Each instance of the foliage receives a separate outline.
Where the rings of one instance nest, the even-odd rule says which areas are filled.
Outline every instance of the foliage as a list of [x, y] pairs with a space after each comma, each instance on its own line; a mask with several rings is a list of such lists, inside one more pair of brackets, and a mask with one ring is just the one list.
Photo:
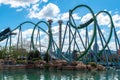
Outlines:
[[36, 61], [41, 59], [40, 58], [32, 58], [32, 61]]
[[78, 55], [77, 53], [78, 51], [77, 50], [73, 50], [72, 55], [73, 60], [76, 60]]
[[92, 66], [93, 67], [97, 67], [97, 64], [94, 62], [89, 62], [88, 64]]
[[47, 63], [48, 62], [50, 61], [50, 56], [48, 52], [46, 52], [44, 59]]
[[11, 57], [17, 59], [19, 57], [26, 57], [28, 52], [27, 51], [26, 49], [22, 48], [17, 48], [14, 46], [12, 46], [8, 48], [1, 47], [0, 52], [0, 58], [3, 59], [9, 57]]
[[19, 49], [12, 47], [10, 51], [9, 52], [9, 56], [15, 58], [16, 59], [20, 57], [26, 57], [28, 52], [27, 53], [26, 49], [22, 48], [17, 48]]
[[29, 60], [41, 59], [40, 53], [37, 49], [36, 51], [30, 51], [28, 55], [28, 60]]
[[41, 56], [39, 51], [37, 49], [34, 54], [34, 58], [38, 58], [41, 59]]
[[3, 58], [2, 53], [2, 51], [0, 51], [0, 59], [2, 59]]
[[1, 47], [0, 52], [0, 59], [4, 59], [6, 54], [6, 49], [3, 47]]
[[34, 51], [30, 51], [28, 54], [28, 60], [32, 60], [33, 56], [34, 58], [33, 54], [34, 56]]
[[26, 64], [28, 62], [25, 60], [17, 60], [17, 64]]

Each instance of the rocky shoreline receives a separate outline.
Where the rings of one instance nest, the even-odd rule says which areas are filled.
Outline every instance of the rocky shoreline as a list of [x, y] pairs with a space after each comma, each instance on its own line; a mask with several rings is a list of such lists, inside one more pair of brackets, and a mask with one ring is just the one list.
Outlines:
[[105, 67], [99, 64], [97, 64], [93, 62], [87, 63], [89, 64], [85, 64], [82, 62], [74, 62], [68, 63], [67, 61], [63, 60], [56, 60], [49, 62], [47, 62], [43, 60], [29, 61], [25, 63], [21, 64], [23, 63], [20, 64], [16, 63], [17, 62], [13, 60], [9, 61], [10, 64], [6, 64], [7, 62], [6, 60], [2, 60], [1, 58], [0, 63], [0, 70], [9, 69], [20, 69], [35, 68], [46, 69], [50, 69], [65, 70], [78, 70], [82, 71], [86, 70], [91, 71], [104, 71], [107, 69]]

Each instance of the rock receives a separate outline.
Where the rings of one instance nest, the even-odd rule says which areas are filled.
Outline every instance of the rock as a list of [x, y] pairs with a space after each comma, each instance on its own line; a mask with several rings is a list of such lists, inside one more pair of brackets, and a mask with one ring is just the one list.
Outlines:
[[94, 62], [90, 62], [87, 64], [92, 66], [90, 67], [96, 68], [97, 66], [98, 65]]
[[54, 64], [51, 62], [47, 62], [49, 63], [45, 63], [50, 67], [52, 67]]
[[97, 70], [102, 71], [106, 70], [106, 68], [105, 67], [101, 65], [97, 65]]
[[43, 65], [47, 63], [43, 60], [38, 60], [34, 61], [34, 63], [35, 67], [39, 68], [43, 68]]
[[75, 65], [75, 69], [80, 70], [86, 70], [87, 68], [87, 66], [81, 62], [80, 61], [77, 65], [76, 67]]
[[87, 69], [88, 70], [92, 70], [92, 66], [90, 65], [86, 65]]
[[26, 68], [34, 68], [36, 66], [33, 64], [28, 64], [27, 63]]
[[16, 64], [16, 60], [13, 58], [9, 58], [9, 63], [10, 61], [12, 65], [15, 65]]
[[65, 70], [74, 70], [75, 68], [75, 66], [68, 65], [66, 66], [62, 66], [62, 69]]
[[58, 64], [56, 68], [60, 70], [62, 69], [62, 63]]
[[67, 65], [67, 61], [63, 60], [56, 60], [52, 63], [54, 64], [58, 64]]
[[85, 64], [81, 61], [79, 62], [77, 63], [79, 64]]
[[4, 65], [0, 64], [0, 70], [3, 70], [3, 66]]
[[76, 65], [80, 62], [75, 62], [77, 61], [71, 63], [72, 66], [78, 66]]
[[10, 57], [11, 58], [5, 58], [4, 60], [4, 64], [15, 65], [16, 64], [16, 60], [15, 59]]
[[46, 64], [46, 61], [42, 60], [38, 60], [34, 61], [34, 64]]
[[53, 69], [62, 69], [62, 64], [60, 63], [58, 64], [54, 64], [50, 65], [50, 68]]
[[4, 60], [2, 59], [0, 59], [0, 64], [3, 65], [4, 64]]

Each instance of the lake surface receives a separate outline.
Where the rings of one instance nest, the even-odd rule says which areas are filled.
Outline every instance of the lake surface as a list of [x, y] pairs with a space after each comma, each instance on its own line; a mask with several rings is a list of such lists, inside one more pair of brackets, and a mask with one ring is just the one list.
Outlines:
[[65, 70], [48, 70], [32, 69], [22, 69], [18, 70], [0, 70], [0, 80], [120, 80], [120, 70], [116, 70], [100, 71], [90, 71], [92, 72], [88, 71], [90, 72], [86, 71], [81, 71]]

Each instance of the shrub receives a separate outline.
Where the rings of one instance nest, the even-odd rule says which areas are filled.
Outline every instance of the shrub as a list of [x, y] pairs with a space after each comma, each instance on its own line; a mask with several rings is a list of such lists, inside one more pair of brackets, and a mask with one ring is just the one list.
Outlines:
[[93, 67], [97, 67], [97, 64], [94, 62], [89, 62], [88, 64], [92, 66]]
[[34, 54], [34, 58], [38, 58], [41, 59], [41, 56], [39, 51], [37, 49]]
[[36, 61], [41, 59], [40, 58], [33, 58], [32, 61]]
[[50, 54], [49, 56], [48, 51], [45, 55], [44, 60], [47, 62], [51, 61], [50, 60]]
[[32, 59], [34, 56], [34, 52], [32, 51], [31, 50], [28, 54], [28, 60], [32, 60]]
[[28, 62], [25, 60], [17, 60], [17, 64], [26, 64]]
[[41, 59], [40, 53], [37, 49], [36, 51], [33, 51], [29, 52], [28, 56], [28, 60], [35, 60], [32, 58]]

